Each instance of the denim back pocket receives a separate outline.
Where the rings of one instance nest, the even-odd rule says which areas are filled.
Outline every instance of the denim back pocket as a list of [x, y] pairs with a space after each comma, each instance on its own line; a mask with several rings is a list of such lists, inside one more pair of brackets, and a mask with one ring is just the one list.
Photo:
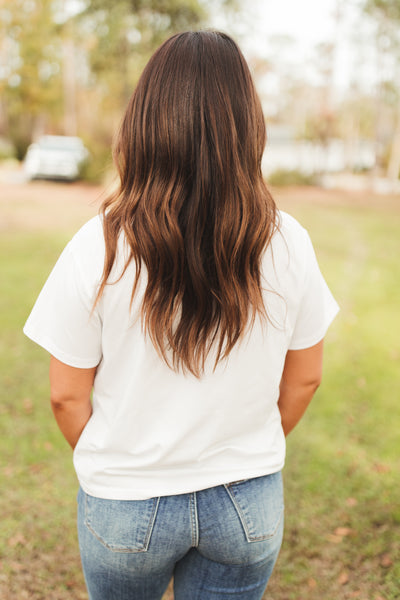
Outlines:
[[159, 498], [153, 498], [146, 500], [124, 501], [100, 499], [85, 494], [85, 525], [98, 540], [106, 547], [115, 552], [128, 552], [135, 553], [147, 551], [149, 544], [158, 508]]
[[282, 477], [280, 472], [269, 475], [227, 484], [225, 486], [241, 521], [248, 542], [252, 542], [266, 540], [273, 538], [279, 529], [279, 526], [283, 518], [284, 511], [283, 490]]

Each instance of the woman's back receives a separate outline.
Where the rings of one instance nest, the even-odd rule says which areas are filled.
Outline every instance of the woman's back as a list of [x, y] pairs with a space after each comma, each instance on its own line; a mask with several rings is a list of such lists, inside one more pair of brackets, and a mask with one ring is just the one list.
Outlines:
[[[285, 447], [278, 406], [279, 386], [287, 350], [311, 346], [323, 337], [336, 306], [319, 271], [309, 238], [304, 229], [289, 215], [281, 213], [279, 227], [262, 259], [262, 281], [264, 301], [268, 311], [268, 321], [259, 318], [225, 359], [214, 368], [215, 356], [208, 356], [202, 377], [172, 370], [160, 356], [142, 329], [140, 310], [147, 277], [144, 269], [131, 307], [130, 305], [132, 281], [135, 275], [135, 263], [131, 262], [124, 271], [128, 246], [121, 237], [112, 274], [99, 302], [91, 313], [103, 268], [105, 248], [101, 217], [93, 218], [74, 238], [66, 248], [45, 287], [46, 303], [39, 308], [42, 314], [33, 315], [25, 328], [28, 334], [42, 344], [54, 340], [48, 348], [55, 356], [81, 368], [98, 365], [93, 392], [93, 414], [75, 450], [74, 460], [80, 483], [87, 493], [99, 497], [140, 498], [179, 493], [281, 470], [284, 462]], [[40, 322], [56, 303], [62, 317], [35, 331], [35, 319]]]

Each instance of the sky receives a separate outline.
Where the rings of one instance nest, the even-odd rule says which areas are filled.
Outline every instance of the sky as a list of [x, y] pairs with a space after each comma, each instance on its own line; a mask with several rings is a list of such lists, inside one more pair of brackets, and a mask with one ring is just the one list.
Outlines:
[[[356, 80], [364, 86], [374, 79], [376, 67], [370, 47], [372, 27], [365, 18], [360, 17], [360, 0], [243, 0], [243, 9], [239, 22], [231, 24], [233, 33], [237, 33], [239, 42], [247, 58], [257, 55], [267, 58], [274, 57], [288, 68], [300, 69], [305, 79], [316, 83], [315, 71], [317, 56], [316, 47], [319, 43], [336, 41], [334, 77], [335, 87], [343, 90]], [[280, 36], [287, 37], [286, 49], [282, 46], [278, 57], [276, 39]], [[222, 15], [216, 18], [216, 26], [223, 28], [227, 25]], [[336, 15], [339, 7], [339, 19]]]
[[[250, 63], [252, 57], [257, 56], [276, 62], [277, 70], [281, 72], [295, 72], [311, 84], [318, 84], [318, 52], [316, 48], [320, 43], [336, 41], [334, 65], [332, 82], [339, 95], [356, 82], [358, 86], [367, 89], [378, 77], [373, 45], [370, 40], [374, 30], [365, 17], [361, 17], [361, 6], [365, 0], [239, 0], [241, 9], [238, 17], [229, 18], [217, 11], [211, 18], [211, 26], [231, 33], [239, 43]], [[83, 0], [68, 0], [69, 9], [81, 10]], [[278, 43], [277, 38], [286, 38], [286, 44]]]
[[336, 0], [254, 0], [248, 3], [257, 20], [255, 24], [257, 28], [254, 33], [256, 38], [260, 39], [264, 36], [279, 33], [286, 34], [298, 40], [304, 49], [331, 36], [334, 31], [334, 22], [332, 18]]

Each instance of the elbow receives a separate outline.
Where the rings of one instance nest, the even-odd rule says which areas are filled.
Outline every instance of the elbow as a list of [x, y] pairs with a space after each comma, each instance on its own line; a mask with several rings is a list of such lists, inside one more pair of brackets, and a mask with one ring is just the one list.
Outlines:
[[317, 391], [321, 384], [322, 380], [322, 372], [317, 374], [311, 379], [310, 380], [308, 384], [310, 388], [311, 389], [312, 389], [314, 393]]
[[320, 386], [322, 382], [322, 369], [321, 372], [315, 377], [314, 381], [315, 389], [317, 390]]
[[56, 393], [51, 392], [50, 397], [50, 404], [53, 411], [59, 411], [63, 409], [68, 402], [68, 400], [66, 397]]
[[322, 376], [318, 374], [308, 378], [304, 380], [300, 383], [299, 387], [301, 387], [307, 392], [310, 397], [314, 396], [314, 395], [320, 386], [321, 384]]
[[309, 370], [308, 374], [304, 376], [304, 381], [308, 386], [316, 391], [320, 387], [322, 380], [323, 371], [323, 367], [322, 362], [314, 366], [314, 368]]
[[50, 393], [50, 403], [53, 411], [57, 411], [65, 409], [65, 407], [70, 405], [76, 402], [76, 398], [70, 394], [60, 390], [52, 389]]
[[90, 395], [82, 394], [75, 394], [65, 390], [61, 390], [51, 389], [50, 396], [50, 404], [53, 412], [61, 412], [65, 411], [74, 410], [79, 406], [91, 404]]

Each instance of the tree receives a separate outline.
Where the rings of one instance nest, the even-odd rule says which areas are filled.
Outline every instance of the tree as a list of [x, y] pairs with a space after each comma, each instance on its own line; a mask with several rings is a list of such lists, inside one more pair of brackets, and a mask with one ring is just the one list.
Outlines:
[[237, 6], [237, 0], [127, 0], [82, 0], [76, 3], [65, 0], [0, 0], [0, 87], [3, 115], [3, 130], [17, 147], [18, 156], [22, 157], [32, 138], [44, 132], [72, 134], [78, 133], [84, 137], [95, 155], [110, 147], [112, 134], [140, 73], [151, 54], [160, 43], [174, 32], [206, 26], [210, 8], [230, 11]]
[[366, 12], [370, 14], [379, 13], [385, 17], [391, 20], [400, 20], [400, 5], [398, 0], [366, 0], [365, 7]]
[[[382, 82], [382, 88], [393, 88], [394, 81], [399, 81], [400, 69], [400, 35], [399, 31], [400, 21], [400, 4], [398, 0], [367, 0], [364, 7], [366, 12], [374, 18], [377, 24], [377, 32], [378, 46], [382, 52], [388, 53], [395, 61], [393, 82]], [[397, 101], [394, 113], [395, 126], [394, 124], [392, 139], [389, 150], [389, 155], [386, 172], [388, 178], [394, 181], [398, 180], [400, 172], [400, 91], [397, 87]]]
[[118, 125], [120, 118], [139, 76], [151, 54], [162, 41], [176, 31], [196, 28], [204, 25], [207, 17], [206, 7], [198, 0], [117, 0], [111, 3], [107, 0], [90, 0], [83, 11], [74, 17], [74, 28], [77, 46], [81, 47], [81, 61], [87, 64], [87, 79], [77, 92], [81, 123], [84, 123], [84, 135], [98, 173], [110, 162], [110, 150], [113, 134]]
[[11, 3], [2, 0], [0, 7], [0, 32], [2, 41], [0, 52], [0, 92], [3, 99], [4, 125], [16, 148], [17, 154], [21, 157], [35, 132], [40, 130], [49, 121], [58, 117], [61, 110], [60, 86], [61, 76], [61, 57], [57, 26], [53, 19], [51, 0], [34, 1], [15, 0]]

